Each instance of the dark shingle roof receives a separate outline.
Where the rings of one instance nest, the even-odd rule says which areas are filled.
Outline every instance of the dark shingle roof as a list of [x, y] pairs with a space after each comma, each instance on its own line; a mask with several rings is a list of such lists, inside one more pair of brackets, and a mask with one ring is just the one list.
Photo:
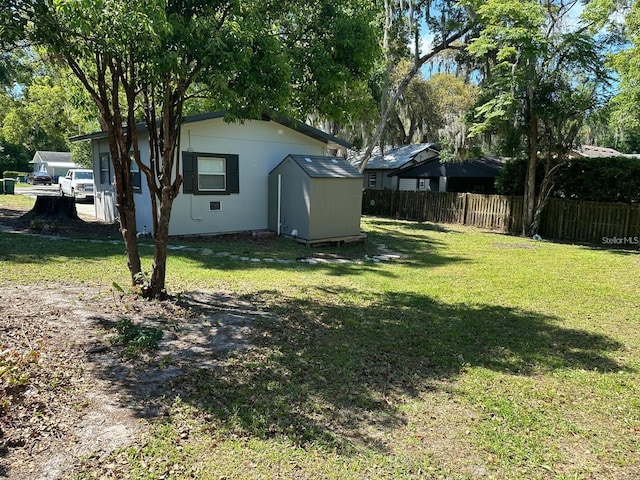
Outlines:
[[489, 157], [485, 157], [481, 159], [469, 160], [462, 162], [441, 163], [437, 158], [408, 168], [398, 173], [399, 178], [450, 177], [496, 177], [504, 164], [501, 160]]
[[321, 156], [289, 155], [311, 178], [362, 178], [363, 176], [358, 170], [342, 158], [337, 157]]

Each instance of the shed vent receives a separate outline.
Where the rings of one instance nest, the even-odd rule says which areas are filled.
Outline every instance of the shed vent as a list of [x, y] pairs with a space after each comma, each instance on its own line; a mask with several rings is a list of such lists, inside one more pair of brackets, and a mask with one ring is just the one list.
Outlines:
[[211, 201], [209, 204], [209, 210], [212, 211], [220, 211], [221, 209], [221, 201]]

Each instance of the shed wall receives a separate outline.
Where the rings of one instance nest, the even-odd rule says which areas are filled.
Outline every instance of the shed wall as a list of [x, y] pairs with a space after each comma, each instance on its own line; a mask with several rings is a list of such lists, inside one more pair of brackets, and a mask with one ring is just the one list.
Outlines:
[[280, 209], [280, 234], [296, 236], [306, 240], [309, 240], [309, 227], [311, 199], [310, 184], [311, 178], [296, 164], [294, 160], [288, 157], [270, 173], [270, 190], [269, 217], [269, 229], [278, 232], [278, 176], [281, 176]]
[[340, 237], [355, 236], [361, 233], [360, 226], [362, 197], [361, 178], [311, 178], [310, 212], [309, 216], [310, 220], [308, 240], [317, 240]]

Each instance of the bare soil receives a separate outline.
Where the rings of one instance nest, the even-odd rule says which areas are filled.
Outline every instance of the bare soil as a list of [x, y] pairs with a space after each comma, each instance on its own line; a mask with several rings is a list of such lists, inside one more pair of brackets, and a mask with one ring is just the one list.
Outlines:
[[[168, 382], [189, 369], [215, 366], [232, 351], [244, 348], [249, 344], [253, 317], [266, 315], [247, 303], [220, 293], [195, 292], [181, 298], [150, 302], [117, 292], [70, 285], [18, 286], [4, 285], [0, 291], [0, 478], [18, 479], [67, 479], [89, 460], [99, 464], [115, 450], [135, 442], [148, 428], [147, 420], [164, 415], [162, 397], [172, 394], [167, 389]], [[125, 317], [135, 324], [158, 328], [164, 333], [156, 351], [133, 359], [123, 356], [124, 346], [113, 342], [115, 327]], [[119, 234], [116, 226], [97, 222], [88, 217], [57, 224], [54, 230], [45, 224], [44, 233], [106, 237]], [[0, 213], [0, 229], [32, 233], [28, 212], [2, 209]], [[37, 301], [32, 300], [37, 289]]]

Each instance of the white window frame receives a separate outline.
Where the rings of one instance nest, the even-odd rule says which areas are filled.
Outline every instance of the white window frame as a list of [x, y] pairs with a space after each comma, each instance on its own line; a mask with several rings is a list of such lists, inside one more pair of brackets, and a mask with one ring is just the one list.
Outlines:
[[[226, 158], [213, 156], [197, 156], [197, 189], [201, 192], [225, 192], [227, 187], [227, 173]], [[222, 188], [207, 188], [202, 186], [201, 181], [202, 177], [218, 177], [222, 178]], [[216, 161], [221, 168], [220, 171], [214, 171], [208, 172], [203, 168], [204, 164], [200, 162]]]

